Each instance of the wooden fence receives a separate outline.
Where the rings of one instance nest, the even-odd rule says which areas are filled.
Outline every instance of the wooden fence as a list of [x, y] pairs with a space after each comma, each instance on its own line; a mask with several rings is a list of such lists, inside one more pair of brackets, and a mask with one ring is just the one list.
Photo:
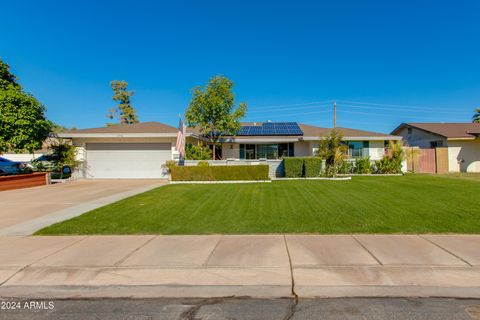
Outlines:
[[407, 165], [407, 169], [409, 172], [420, 173], [440, 174], [449, 172], [448, 163], [448, 149], [445, 147], [429, 148], [407, 147], [405, 149], [406, 153]]

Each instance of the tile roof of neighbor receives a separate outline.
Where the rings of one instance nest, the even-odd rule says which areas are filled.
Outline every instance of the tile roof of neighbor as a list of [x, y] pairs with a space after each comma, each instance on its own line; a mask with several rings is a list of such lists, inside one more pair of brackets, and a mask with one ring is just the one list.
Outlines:
[[177, 133], [178, 129], [172, 126], [168, 125], [158, 122], [142, 122], [144, 123], [126, 124], [121, 124], [108, 126], [104, 127], [72, 130], [65, 132], [66, 133], [115, 133]]
[[396, 134], [405, 126], [410, 126], [418, 128], [450, 139], [455, 138], [474, 138], [480, 135], [480, 123], [403, 123], [392, 132], [392, 134]]

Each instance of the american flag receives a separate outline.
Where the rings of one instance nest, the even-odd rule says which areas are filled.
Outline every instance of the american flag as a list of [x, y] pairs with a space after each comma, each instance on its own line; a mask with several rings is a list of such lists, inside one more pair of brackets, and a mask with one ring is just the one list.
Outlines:
[[183, 160], [185, 155], [185, 134], [186, 128], [184, 123], [181, 118], [180, 118], [177, 136], [176, 147], [176, 149], [179, 153], [180, 160]]

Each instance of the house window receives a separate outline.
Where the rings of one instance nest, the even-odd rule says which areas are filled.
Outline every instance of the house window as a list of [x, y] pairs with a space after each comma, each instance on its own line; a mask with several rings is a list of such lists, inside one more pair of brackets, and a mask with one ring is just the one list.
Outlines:
[[289, 157], [294, 157], [294, 143], [289, 143], [288, 146], [289, 151], [288, 154]]
[[240, 144], [239, 147], [240, 153], [239, 155], [241, 160], [248, 159], [246, 160], [261, 159], [280, 159], [284, 157], [290, 157], [294, 156], [294, 143], [283, 143], [279, 144]]
[[289, 155], [289, 144], [285, 143], [286, 144], [278, 144], [278, 154], [279, 158], [288, 157]]
[[268, 159], [277, 159], [278, 157], [278, 145], [276, 144], [258, 144], [257, 147], [257, 151], [258, 157], [259, 159], [263, 158]]
[[407, 128], [407, 132], [410, 136], [412, 133], [413, 129], [410, 127]]
[[443, 147], [443, 141], [439, 140], [441, 141], [431, 141], [430, 144], [431, 148], [442, 147]]
[[245, 159], [256, 159], [256, 149], [254, 144], [246, 144], [245, 147]]
[[367, 141], [348, 141], [344, 143], [348, 146], [348, 157], [351, 158], [363, 158], [364, 154], [363, 150], [369, 146], [369, 142]]

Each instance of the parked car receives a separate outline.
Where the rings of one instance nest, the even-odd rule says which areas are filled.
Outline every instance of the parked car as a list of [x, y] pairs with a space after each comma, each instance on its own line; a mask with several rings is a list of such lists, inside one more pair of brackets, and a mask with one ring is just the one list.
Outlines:
[[1, 157], [0, 158], [0, 174], [12, 174], [25, 172], [29, 167], [29, 165], [28, 164], [24, 162], [20, 162], [12, 161], [8, 159]]
[[51, 171], [51, 179], [63, 179], [70, 178], [72, 172], [70, 166], [61, 166], [58, 164], [59, 158], [57, 154], [45, 154], [31, 161], [31, 164], [35, 170], [40, 171]]
[[50, 169], [55, 166], [58, 161], [58, 156], [55, 154], [45, 154], [41, 156], [32, 160], [31, 164], [35, 167], [41, 168]]

